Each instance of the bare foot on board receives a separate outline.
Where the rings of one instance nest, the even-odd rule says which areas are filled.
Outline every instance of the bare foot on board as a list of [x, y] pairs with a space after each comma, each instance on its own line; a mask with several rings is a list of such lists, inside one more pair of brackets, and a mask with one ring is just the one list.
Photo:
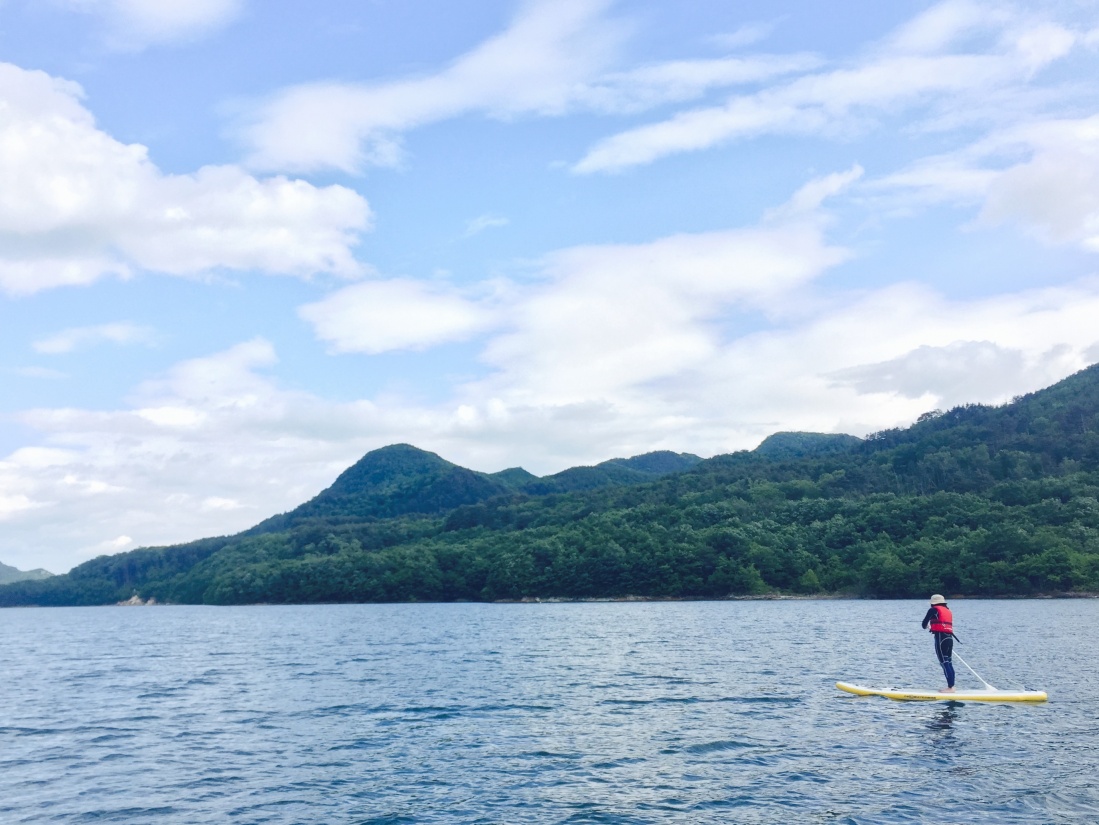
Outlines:
[[940, 689], [939, 693], [954, 693], [956, 688], [952, 687], [946, 687], [948, 688]]

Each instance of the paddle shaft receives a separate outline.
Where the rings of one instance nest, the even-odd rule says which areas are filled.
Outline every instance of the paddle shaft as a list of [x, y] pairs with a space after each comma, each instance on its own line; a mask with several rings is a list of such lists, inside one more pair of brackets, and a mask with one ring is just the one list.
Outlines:
[[953, 656], [959, 659], [966, 668], [970, 670], [987, 689], [992, 690], [997, 690], [986, 681], [955, 651], [951, 651]]

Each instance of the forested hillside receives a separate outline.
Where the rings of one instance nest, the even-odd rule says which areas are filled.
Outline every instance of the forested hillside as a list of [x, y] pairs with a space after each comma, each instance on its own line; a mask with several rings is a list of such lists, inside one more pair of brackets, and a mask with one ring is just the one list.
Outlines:
[[4, 584], [18, 581], [42, 579], [50, 577], [53, 574], [43, 569], [37, 569], [29, 571], [23, 571], [8, 565], [0, 563], [0, 584]]
[[835, 593], [874, 597], [926, 596], [930, 591], [969, 595], [1023, 595], [1099, 591], [1099, 367], [1092, 367], [1056, 385], [999, 407], [971, 405], [926, 414], [913, 426], [858, 438], [801, 433], [775, 434], [757, 449], [703, 460], [671, 452], [616, 460], [539, 479], [517, 468], [490, 475], [472, 472], [404, 444], [370, 453], [311, 502], [242, 534], [94, 559], [61, 577], [0, 587], [0, 605], [112, 603], [135, 595], [160, 601], [221, 604], [267, 602], [461, 600], [624, 597], [707, 598], [774, 593]]

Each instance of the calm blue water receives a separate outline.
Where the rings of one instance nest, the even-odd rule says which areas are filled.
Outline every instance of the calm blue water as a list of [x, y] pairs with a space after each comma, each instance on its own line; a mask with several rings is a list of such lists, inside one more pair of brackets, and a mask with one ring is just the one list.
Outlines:
[[[937, 688], [941, 678], [928, 635], [919, 631], [924, 602], [762, 602], [39, 609], [0, 611], [0, 821], [14, 823], [525, 823], [1015, 823], [1099, 822], [1099, 601], [970, 601], [952, 603], [963, 657], [997, 687], [1044, 687], [1052, 698], [1045, 706], [899, 703], [838, 693], [836, 679]], [[959, 664], [959, 686], [978, 685]]]

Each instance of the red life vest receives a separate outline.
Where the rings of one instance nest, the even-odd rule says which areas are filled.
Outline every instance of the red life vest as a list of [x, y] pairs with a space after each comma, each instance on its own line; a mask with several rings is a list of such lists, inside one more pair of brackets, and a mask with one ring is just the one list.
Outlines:
[[941, 604], [932, 606], [937, 614], [937, 618], [932, 620], [930, 624], [930, 630], [934, 632], [939, 632], [952, 633], [952, 613], [946, 606]]

